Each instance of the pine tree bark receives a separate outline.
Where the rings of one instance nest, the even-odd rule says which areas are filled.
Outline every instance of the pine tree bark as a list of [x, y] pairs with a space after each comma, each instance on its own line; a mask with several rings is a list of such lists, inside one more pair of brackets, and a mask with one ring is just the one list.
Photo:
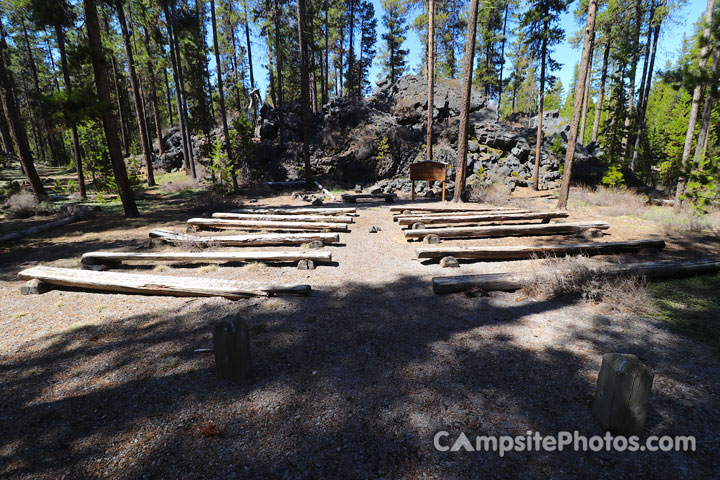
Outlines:
[[[565, 158], [562, 183], [559, 194], [559, 198], [557, 208], [566, 210], [568, 201], [570, 184], [572, 176], [572, 168], [576, 149], [578, 125], [581, 113], [578, 107], [581, 103], [584, 95], [585, 86], [584, 82], [576, 82], [575, 97], [575, 106], [573, 113]], [[587, 17], [579, 75], [580, 78], [585, 78], [590, 68], [590, 53], [594, 43], [595, 29], [595, 24], [598, 0], [589, 0]]]
[[[139, 215], [123, 159], [120, 142], [117, 134], [118, 128], [116, 118], [112, 112], [106, 110], [101, 113], [102, 122], [115, 179], [126, 217], [135, 217]], [[99, 22], [97, 11], [96, 0], [83, 0], [85, 15], [85, 23], [88, 36], [88, 40], [98, 98], [101, 103], [110, 104], [111, 99], [106, 60], [103, 51]]]
[[[539, 181], [541, 157], [541, 150], [543, 138], [543, 133], [544, 97], [546, 64], [547, 48], [547, 33], [549, 26], [549, 21], [545, 20], [543, 28], [546, 33], [543, 37], [541, 48], [541, 69], [540, 82], [539, 101], [538, 122], [536, 139], [535, 152], [533, 190], [539, 190]], [[571, 134], [577, 132], [577, 124], [571, 128]], [[577, 101], [576, 105], [580, 105], [582, 99], [582, 95]], [[575, 82], [581, 84], [584, 82]]]
[[166, 67], [163, 67], [163, 71], [165, 86], [166, 97], [169, 122], [171, 128], [175, 127], [172, 112], [171, 91]]
[[147, 174], [147, 183], [150, 187], [155, 185], [154, 173], [152, 163], [152, 153], [149, 149], [151, 145], [147, 134], [148, 130], [144, 111], [143, 100], [141, 96], [140, 87], [136, 71], [134, 57], [122, 0], [115, 0], [115, 6], [117, 13], [124, 45], [127, 57], [134, 102], [142, 152]]
[[2, 143], [3, 149], [3, 153], [7, 156], [15, 156], [15, 150], [12, 142], [12, 138], [10, 132], [9, 125], [3, 104], [0, 101], [0, 140]]
[[28, 179], [35, 198], [38, 202], [47, 201], [48, 197], [41, 180], [35, 168], [28, 140], [27, 133], [20, 110], [16, 102], [15, 82], [9, 66], [9, 57], [7, 53], [8, 49], [1, 17], [0, 18], [0, 95], [10, 128], [10, 132], [18, 151], [19, 160], [23, 170]]
[[[86, 198], [86, 190], [80, 146], [78, 133], [76, 124], [72, 122], [71, 127], [74, 159], [77, 172], [79, 194], [82, 198]], [[57, 23], [55, 27], [56, 38], [60, 55], [61, 65], [62, 72], [66, 89], [68, 93], [72, 93], [72, 84], [67, 61], [65, 42], [65, 33], [61, 24]]]
[[309, 188], [312, 184], [312, 176], [309, 149], [309, 124], [310, 120], [309, 107], [309, 87], [307, 49], [305, 34], [305, 0], [297, 0], [296, 4], [296, 8], [298, 28], [298, 41], [300, 53], [301, 85], [301, 98], [303, 154], [306, 183]]
[[472, 86], [472, 77], [475, 49], [477, 17], [478, 11], [478, 0], [470, 0], [470, 6], [468, 16], [468, 27], [466, 36], [464, 66], [463, 92], [458, 140], [458, 157], [453, 202], [463, 202], [466, 182], [466, 173], [468, 142], [468, 133], [469, 115]]
[[701, 163], [706, 151], [713, 109], [717, 95], [718, 79], [720, 71], [720, 42], [715, 42], [713, 49], [713, 64], [711, 74], [711, 81], [708, 87], [708, 91], [706, 95], [704, 107], [694, 155], [694, 163], [702, 170], [703, 165]]
[[588, 114], [591, 87], [592, 71], [592, 65], [594, 50], [594, 40], [590, 50], [590, 57], [588, 63], [589, 66], [586, 74], [583, 99], [582, 106], [582, 110], [580, 123], [579, 142], [584, 145], [585, 132], [586, 130], [587, 112]]
[[[682, 208], [684, 200], [684, 196], [690, 167], [690, 158], [692, 151], [695, 130], [703, 89], [703, 85], [699, 83], [694, 88], [686, 135], [681, 162], [681, 172], [678, 179], [675, 197], [675, 209], [678, 210]], [[705, 27], [703, 31], [704, 42], [701, 48], [698, 66], [701, 71], [706, 67], [708, 53], [708, 46], [710, 37], [712, 21], [714, 0], [708, 0], [705, 18]]]
[[607, 44], [606, 42], [603, 58], [603, 62], [601, 72], [601, 77], [598, 96], [595, 112], [592, 135], [592, 141], [597, 142], [601, 117], [603, 106], [605, 89], [607, 74], [607, 70], [610, 51], [610, 42], [608, 38]]
[[213, 44], [216, 63], [216, 71], [221, 119], [225, 141], [224, 141], [227, 158], [227, 164], [232, 166], [233, 173], [232, 178], [234, 190], [238, 190], [237, 178], [235, 174], [235, 164], [230, 143], [230, 137], [227, 119], [222, 75], [221, 62], [217, 30], [217, 26], [215, 10], [215, 4], [214, 0], [210, 0], [211, 17], [213, 38]]
[[433, 157], [433, 122], [434, 100], [434, 25], [435, 9], [434, 0], [429, 0], [428, 5], [428, 22], [427, 73], [428, 93], [427, 106], [428, 111], [427, 126], [427, 148], [426, 161], [432, 161]]

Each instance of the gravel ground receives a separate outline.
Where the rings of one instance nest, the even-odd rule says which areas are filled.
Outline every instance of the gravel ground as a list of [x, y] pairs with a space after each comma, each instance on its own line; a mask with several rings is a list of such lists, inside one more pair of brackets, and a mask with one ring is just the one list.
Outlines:
[[[144, 245], [150, 228], [184, 229], [183, 221], [193, 215], [181, 204], [133, 221], [101, 216], [0, 250], [0, 474], [14, 478], [395, 478], [719, 478], [719, 355], [710, 348], [670, 332], [659, 322], [615, 313], [607, 306], [574, 299], [535, 300], [516, 294], [434, 296], [429, 280], [434, 276], [537, 268], [538, 262], [465, 262], [456, 270], [414, 260], [416, 243], [406, 242], [384, 203], [358, 203], [359, 216], [339, 245], [331, 246], [334, 264], [303, 272], [288, 264], [123, 266], [123, 271], [308, 284], [314, 289], [308, 298], [284, 297], [240, 300], [158, 297], [57, 290], [38, 296], [19, 296], [18, 270], [38, 264], [78, 268], [81, 253], [93, 250], [130, 250]], [[696, 435], [697, 452], [511, 452], [502, 457], [492, 452], [437, 452], [432, 445], [435, 432], [446, 430], [451, 442], [461, 431], [469, 435], [524, 435], [529, 431], [545, 434], [576, 430], [587, 436], [604, 434], [589, 412], [603, 352], [634, 353], [653, 368], [655, 377], [645, 435]], [[241, 386], [218, 378], [212, 354], [193, 352], [211, 346], [210, 323], [229, 315], [240, 315], [250, 326], [254, 372]], [[656, 237], [656, 225], [630, 217], [614, 217], [605, 240]], [[464, 245], [574, 243], [578, 238], [539, 237], [446, 242]], [[717, 238], [711, 243], [672, 241], [663, 257], [717, 253]], [[605, 219], [588, 207], [573, 213], [567, 221]], [[253, 206], [301, 204], [285, 196], [262, 199]], [[536, 208], [552, 208], [551, 199], [526, 199]], [[380, 233], [367, 233], [370, 226], [380, 227]]]

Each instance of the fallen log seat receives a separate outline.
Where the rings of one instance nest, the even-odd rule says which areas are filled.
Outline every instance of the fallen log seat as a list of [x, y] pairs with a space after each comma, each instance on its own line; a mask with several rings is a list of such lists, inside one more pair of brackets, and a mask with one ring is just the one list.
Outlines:
[[544, 223], [548, 223], [552, 218], [565, 218], [570, 215], [565, 211], [554, 211], [550, 212], [509, 213], [492, 213], [473, 215], [449, 216], [423, 216], [419, 217], [411, 216], [405, 216], [397, 218], [400, 225], [411, 225], [417, 222], [424, 224], [472, 223], [498, 221], [523, 220], [540, 220]]
[[216, 296], [234, 299], [259, 296], [290, 295], [308, 295], [311, 289], [310, 285], [278, 285], [242, 282], [221, 279], [198, 277], [181, 277], [79, 270], [41, 266], [20, 271], [19, 277], [26, 280], [35, 279], [54, 285], [124, 293], [135, 293], [149, 295], [180, 296]]
[[221, 219], [193, 218], [186, 221], [189, 226], [201, 229], [205, 229], [209, 228], [220, 229], [256, 230], [291, 231], [301, 231], [305, 230], [316, 231], [324, 231], [347, 232], [348, 228], [347, 224], [313, 222], [287, 222], [253, 221]]
[[246, 208], [231, 210], [232, 213], [251, 214], [264, 214], [287, 215], [346, 215], [356, 213], [356, 208], [352, 207], [344, 208], [316, 208], [298, 207], [296, 208]]
[[583, 254], [592, 255], [608, 254], [640, 251], [645, 248], [663, 249], [665, 245], [664, 240], [636, 240], [632, 241], [563, 245], [516, 246], [440, 247], [421, 247], [416, 249], [417, 258], [423, 259], [432, 258], [440, 258], [451, 256], [460, 259], [500, 260], [514, 260], [531, 258], [535, 256], [554, 256], [577, 255]]
[[[609, 278], [625, 275], [634, 275], [655, 278], [689, 276], [720, 271], [720, 261], [707, 259], [700, 261], [689, 261], [604, 265], [595, 267], [594, 271], [601, 276]], [[445, 277], [436, 277], [432, 279], [433, 291], [437, 294], [460, 292], [476, 288], [487, 291], [499, 290], [506, 291], [516, 291], [534, 279], [537, 274], [533, 272], [504, 272], [502, 273]]]
[[455, 218], [464, 218], [471, 216], [495, 214], [495, 215], [506, 214], [533, 213], [529, 210], [519, 210], [488, 211], [466, 212], [451, 212], [447, 213], [433, 212], [426, 212], [403, 214], [393, 214], [393, 221], [397, 223], [400, 218], [409, 219], [413, 219], [418, 222], [422, 218], [450, 217]]
[[397, 212], [401, 213], [407, 210], [415, 212], [437, 212], [441, 213], [460, 212], [471, 212], [469, 213], [477, 212], [498, 211], [515, 210], [519, 209], [512, 207], [494, 207], [490, 206], [480, 207], [453, 207], [449, 206], [445, 207], [427, 207], [411, 205], [407, 205], [405, 206], [393, 206], [389, 208], [390, 212]]
[[610, 226], [606, 222], [598, 221], [590, 221], [592, 222], [515, 225], [500, 225], [439, 228], [427, 229], [405, 230], [404, 235], [407, 240], [422, 239], [426, 236], [433, 234], [443, 238], [480, 238], [514, 236], [524, 236], [545, 235], [577, 233], [592, 229], [607, 230]]
[[189, 235], [168, 230], [156, 229], [149, 232], [151, 238], [174, 244], [179, 244], [190, 243], [205, 246], [269, 246], [292, 245], [300, 245], [314, 241], [319, 241], [326, 244], [339, 242], [339, 233], [322, 233], [318, 232], [310, 233], [290, 233], [258, 234], [211, 236]]
[[232, 213], [218, 212], [212, 214], [212, 218], [229, 219], [255, 221], [279, 221], [302, 222], [347, 223], [353, 223], [353, 218], [348, 216], [339, 216], [289, 215], [274, 215], [248, 214]]
[[376, 193], [374, 194], [343, 194], [341, 197], [345, 203], [356, 203], [356, 200], [361, 199], [373, 199], [377, 198], [379, 199], [383, 199], [387, 202], [393, 202], [398, 196], [394, 193]]
[[172, 252], [148, 253], [122, 252], [91, 252], [83, 254], [80, 262], [84, 265], [99, 265], [116, 264], [126, 261], [168, 261], [191, 262], [247, 262], [251, 261], [270, 262], [294, 262], [302, 260], [312, 260], [316, 262], [332, 262], [331, 252], [318, 250], [310, 252], [294, 252], [252, 251], [236, 252]]
[[0, 236], [0, 243], [21, 239], [30, 236], [39, 234], [52, 229], [58, 228], [82, 219], [83, 217], [79, 215], [73, 215], [61, 219], [39, 225], [25, 230], [13, 232], [2, 236]]

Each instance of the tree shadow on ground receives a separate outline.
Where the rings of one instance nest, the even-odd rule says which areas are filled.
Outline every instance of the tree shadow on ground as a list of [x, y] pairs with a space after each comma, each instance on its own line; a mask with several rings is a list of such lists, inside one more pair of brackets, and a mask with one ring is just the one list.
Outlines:
[[[577, 430], [588, 436], [604, 433], [590, 415], [590, 406], [601, 353], [611, 351], [634, 352], [663, 373], [652, 400], [658, 418], [651, 419], [650, 432], [693, 434], [712, 440], [719, 425], [716, 367], [704, 367], [702, 350], [682, 368], [669, 365], [679, 356], [693, 356], [693, 343], [671, 336], [657, 341], [650, 335], [658, 329], [649, 323], [644, 337], [627, 337], [624, 323], [612, 317], [594, 316], [591, 323], [564, 321], [562, 331], [553, 330], [553, 318], [584, 311], [572, 299], [516, 302], [511, 295], [472, 298], [462, 295], [433, 296], [426, 281], [411, 276], [381, 285], [351, 284], [337, 290], [315, 289], [309, 298], [250, 299], [233, 302], [217, 299], [185, 300], [176, 311], [122, 317], [93, 325], [83, 325], [27, 343], [1, 361], [3, 431], [0, 458], [3, 475], [40, 477], [193, 478], [417, 478], [424, 474], [441, 478], [576, 478], [581, 475], [605, 478], [688, 476], [712, 477], [716, 469], [713, 443], [703, 443], [695, 453], [513, 452], [502, 458], [494, 453], [440, 453], [433, 448], [433, 434], [444, 429], [452, 435], [525, 435], [528, 430], [549, 434]], [[254, 370], [241, 386], [221, 379], [215, 374], [213, 355], [193, 353], [195, 349], [211, 346], [210, 321], [238, 314], [250, 325]], [[540, 341], [548, 328], [557, 342]], [[568, 341], [579, 342], [586, 350], [568, 347]], [[517, 337], [521, 329], [536, 333]]]

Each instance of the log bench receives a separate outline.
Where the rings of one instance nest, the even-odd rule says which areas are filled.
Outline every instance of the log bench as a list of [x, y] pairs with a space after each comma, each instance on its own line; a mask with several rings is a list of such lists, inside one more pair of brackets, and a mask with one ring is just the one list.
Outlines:
[[397, 194], [393, 193], [377, 193], [371, 194], [343, 194], [342, 198], [345, 203], [356, 203], [356, 200], [361, 199], [383, 199], [389, 203], [393, 202], [397, 198]]
[[210, 262], [249, 262], [253, 261], [266, 262], [296, 262], [302, 260], [311, 260], [315, 262], [332, 262], [332, 256], [330, 251], [317, 250], [309, 252], [297, 251], [298, 252], [286, 251], [282, 252], [276, 251], [213, 252], [163, 252], [153, 253], [121, 252], [89, 252], [82, 255], [81, 261], [82, 265], [116, 265], [126, 261], [179, 262], [201, 263]]
[[665, 247], [665, 242], [661, 240], [636, 240], [630, 241], [561, 245], [515, 246], [477, 246], [467, 247], [459, 246], [437, 247], [421, 247], [416, 249], [417, 258], [422, 259], [442, 258], [447, 256], [451, 256], [460, 259], [493, 260], [510, 260], [529, 259], [538, 256], [592, 255], [637, 252], [646, 248], [660, 250]]
[[605, 230], [610, 228], [608, 223], [600, 221], [591, 221], [589, 222], [512, 225], [499, 225], [441, 228], [404, 230], [404, 235], [407, 240], [422, 239], [429, 235], [435, 235], [440, 238], [483, 238], [513, 236], [527, 236], [581, 233], [592, 229]]
[[24, 280], [36, 279], [48, 284], [62, 286], [123, 293], [132, 293], [148, 295], [181, 296], [199, 296], [204, 297], [215, 296], [236, 299], [259, 296], [292, 295], [308, 295], [311, 289], [310, 285], [299, 284], [299, 285], [266, 284], [242, 282], [215, 278], [168, 276], [80, 270], [41, 266], [20, 271], [19, 277]]
[[286, 233], [251, 234], [237, 235], [218, 235], [212, 236], [190, 235], [163, 229], [154, 229], [149, 232], [150, 238], [173, 244], [183, 244], [188, 243], [200, 246], [231, 246], [235, 247], [254, 246], [300, 245], [316, 241], [328, 244], [339, 242], [339, 233], [333, 233], [314, 232]]

